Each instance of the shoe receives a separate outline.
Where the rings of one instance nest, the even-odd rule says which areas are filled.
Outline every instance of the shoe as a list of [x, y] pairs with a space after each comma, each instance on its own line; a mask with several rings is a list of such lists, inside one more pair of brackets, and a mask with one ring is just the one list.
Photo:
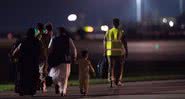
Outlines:
[[124, 86], [122, 85], [124, 84], [119, 81], [119, 82], [115, 84], [118, 86]]
[[84, 94], [84, 93], [83, 89], [80, 89], [80, 93], [83, 94]]
[[59, 94], [59, 87], [56, 83], [55, 88], [55, 93], [58, 94]]
[[84, 92], [83, 95], [86, 96], [87, 96], [87, 92]]
[[66, 96], [66, 94], [62, 92], [61, 95], [62, 96]]

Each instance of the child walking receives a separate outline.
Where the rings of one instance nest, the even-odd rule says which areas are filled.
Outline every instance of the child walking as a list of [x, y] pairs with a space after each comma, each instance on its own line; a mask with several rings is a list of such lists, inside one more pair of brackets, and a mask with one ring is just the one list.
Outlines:
[[89, 59], [88, 58], [88, 51], [84, 50], [82, 51], [81, 52], [81, 57], [77, 62], [77, 63], [79, 67], [79, 77], [80, 89], [80, 93], [85, 96], [86, 96], [88, 92], [89, 82], [89, 77], [90, 79], [89, 74], [90, 71], [94, 73], [92, 74], [95, 74], [95, 71]]

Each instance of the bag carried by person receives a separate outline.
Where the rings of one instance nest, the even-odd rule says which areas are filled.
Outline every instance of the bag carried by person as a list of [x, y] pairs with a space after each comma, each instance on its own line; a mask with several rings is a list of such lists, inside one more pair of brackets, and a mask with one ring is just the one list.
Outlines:
[[97, 65], [97, 76], [101, 78], [107, 78], [108, 72], [108, 61], [106, 56], [103, 56], [100, 60]]

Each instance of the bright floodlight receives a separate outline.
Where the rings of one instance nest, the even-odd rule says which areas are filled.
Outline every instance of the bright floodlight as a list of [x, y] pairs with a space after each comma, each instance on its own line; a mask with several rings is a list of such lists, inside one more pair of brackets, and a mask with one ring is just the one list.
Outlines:
[[163, 18], [162, 21], [163, 23], [167, 23], [167, 19], [165, 18]]
[[77, 15], [75, 14], [70, 14], [68, 17], [68, 21], [76, 21], [77, 19]]
[[170, 21], [169, 24], [170, 27], [173, 27], [174, 26], [174, 22], [172, 21]]
[[106, 25], [102, 25], [101, 28], [102, 31], [108, 31], [109, 27]]

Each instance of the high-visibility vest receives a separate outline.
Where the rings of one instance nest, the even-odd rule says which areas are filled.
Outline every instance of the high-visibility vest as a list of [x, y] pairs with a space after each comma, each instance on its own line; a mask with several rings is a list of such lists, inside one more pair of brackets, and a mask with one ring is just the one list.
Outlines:
[[113, 28], [111, 29], [106, 33], [105, 38], [105, 44], [106, 52], [106, 56], [121, 56], [125, 54], [125, 51], [124, 46], [121, 40], [124, 32], [122, 32], [124, 31], [116, 28]]

